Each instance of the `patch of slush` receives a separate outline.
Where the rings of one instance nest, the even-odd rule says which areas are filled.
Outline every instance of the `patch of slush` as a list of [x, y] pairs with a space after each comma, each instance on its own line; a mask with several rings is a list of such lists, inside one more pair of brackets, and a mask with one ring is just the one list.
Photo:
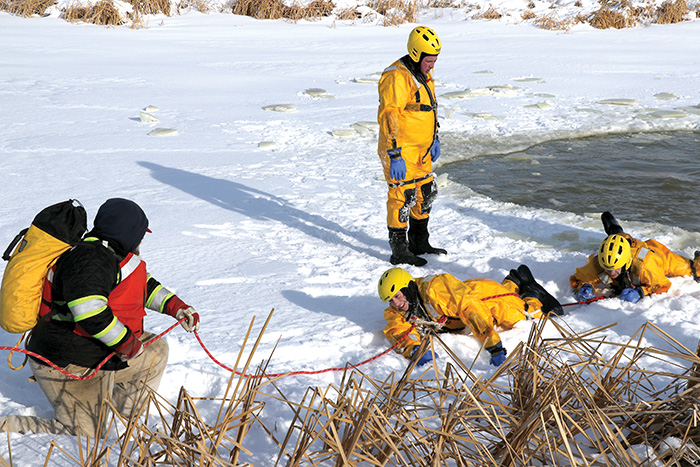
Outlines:
[[545, 80], [541, 78], [533, 77], [517, 77], [515, 78], [510, 78], [511, 81], [520, 82], [530, 82], [545, 83]]

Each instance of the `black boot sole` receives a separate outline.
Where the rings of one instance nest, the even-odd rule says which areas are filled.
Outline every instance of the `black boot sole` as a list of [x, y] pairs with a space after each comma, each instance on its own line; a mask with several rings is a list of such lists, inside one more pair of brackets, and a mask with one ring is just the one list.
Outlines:
[[[542, 311], [546, 313], [551, 312], [560, 316], [564, 314], [563, 309], [558, 301], [537, 282], [529, 269], [526, 265], [521, 265], [516, 269], [521, 280], [523, 288], [532, 291], [535, 298], [539, 299], [542, 304]], [[524, 293], [524, 289], [520, 289], [520, 293]]]

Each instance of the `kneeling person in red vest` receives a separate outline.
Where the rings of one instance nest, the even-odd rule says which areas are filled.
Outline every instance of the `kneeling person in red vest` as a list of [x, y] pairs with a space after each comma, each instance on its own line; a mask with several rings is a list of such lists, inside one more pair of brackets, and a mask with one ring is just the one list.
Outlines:
[[45, 419], [29, 416], [5, 416], [7, 430], [18, 432], [48, 432], [58, 434], [86, 434], [94, 437], [104, 429], [107, 417], [100, 421], [102, 402], [109, 397], [118, 411], [126, 418], [130, 417], [140, 383], [157, 389], [167, 362], [168, 348], [166, 340], [158, 339], [146, 347], [142, 344], [153, 338], [154, 334], [144, 331], [143, 320], [145, 308], [169, 315], [179, 320], [186, 318], [181, 324], [188, 333], [199, 329], [199, 316], [196, 312], [147, 273], [146, 264], [139, 256], [139, 247], [148, 229], [148, 219], [139, 205], [127, 199], [115, 198], [106, 201], [99, 209], [94, 221], [94, 227], [79, 244], [61, 256], [56, 265], [44, 298], [50, 302], [50, 312], [35, 326], [27, 348], [44, 357], [73, 375], [84, 376], [89, 374], [112, 353], [117, 352], [101, 368], [95, 377], [87, 380], [75, 380], [37, 359], [30, 359], [30, 366], [36, 380], [54, 409], [57, 419]]

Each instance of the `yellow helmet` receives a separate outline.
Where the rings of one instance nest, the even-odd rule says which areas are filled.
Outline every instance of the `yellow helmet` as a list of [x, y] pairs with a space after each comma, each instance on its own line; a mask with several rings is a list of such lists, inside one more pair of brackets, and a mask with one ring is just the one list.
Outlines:
[[629, 268], [632, 262], [631, 246], [628, 240], [624, 237], [618, 234], [614, 234], [607, 237], [601, 244], [598, 255], [598, 259], [600, 266], [607, 270], [613, 270], [624, 267]]
[[430, 55], [438, 55], [441, 50], [440, 40], [433, 30], [424, 26], [419, 26], [412, 30], [409, 36], [407, 47], [410, 56], [413, 61], [417, 63], [420, 61], [422, 53]]
[[388, 270], [382, 275], [378, 283], [378, 292], [379, 296], [383, 302], [387, 302], [393, 298], [399, 290], [407, 286], [410, 282], [414, 280], [412, 276], [408, 272], [401, 268], [396, 267]]

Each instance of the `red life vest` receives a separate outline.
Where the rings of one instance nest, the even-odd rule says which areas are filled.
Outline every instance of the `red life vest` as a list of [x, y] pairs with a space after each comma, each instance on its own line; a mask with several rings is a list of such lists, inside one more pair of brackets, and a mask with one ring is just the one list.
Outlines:
[[[114, 315], [138, 337], [143, 333], [143, 318], [146, 314], [145, 309], [147, 294], [147, 276], [146, 263], [138, 256], [131, 253], [120, 262], [120, 281], [110, 294], [108, 298], [108, 304]], [[55, 270], [55, 265], [50, 271], [45, 282], [40, 312], [40, 316], [44, 316], [51, 310], [51, 289], [53, 274]], [[86, 337], [93, 337], [76, 324], [74, 332], [79, 335]]]

